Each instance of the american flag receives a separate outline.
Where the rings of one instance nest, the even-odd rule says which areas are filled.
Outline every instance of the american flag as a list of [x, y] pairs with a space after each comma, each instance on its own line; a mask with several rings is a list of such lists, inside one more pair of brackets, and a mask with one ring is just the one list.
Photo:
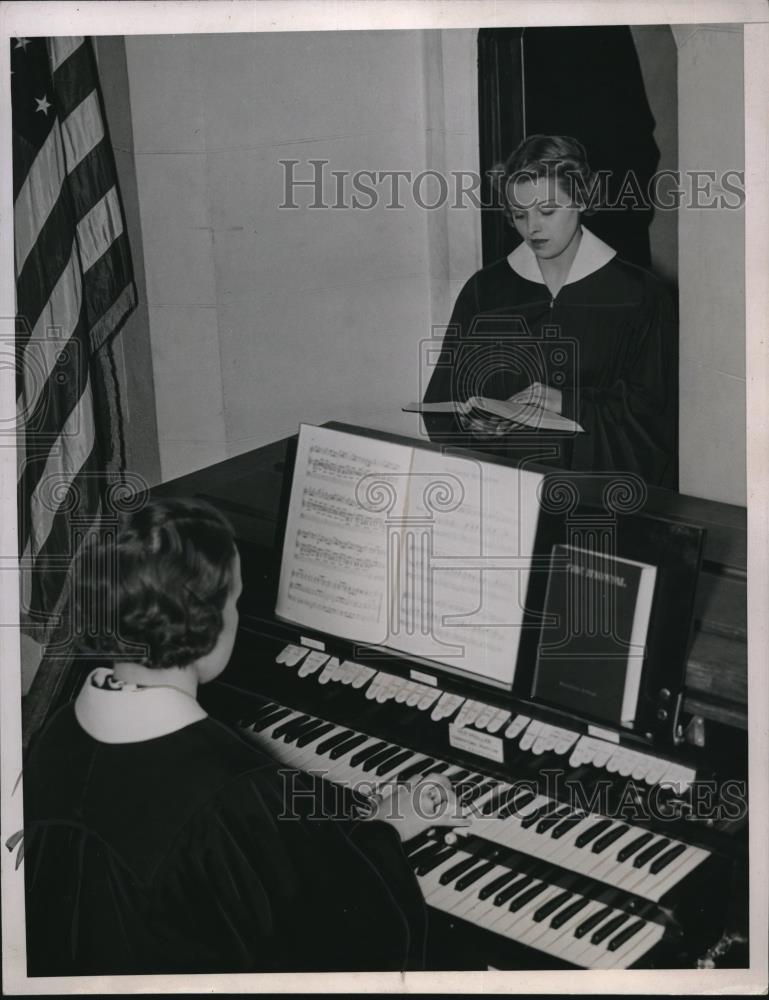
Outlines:
[[60, 608], [67, 570], [77, 544], [73, 524], [83, 524], [101, 511], [107, 486], [122, 469], [118, 389], [108, 344], [137, 303], [131, 260], [117, 183], [114, 158], [104, 121], [95, 60], [90, 40], [82, 37], [11, 38], [14, 214], [15, 229], [17, 417], [19, 535], [22, 572], [22, 626], [42, 643], [50, 640]]

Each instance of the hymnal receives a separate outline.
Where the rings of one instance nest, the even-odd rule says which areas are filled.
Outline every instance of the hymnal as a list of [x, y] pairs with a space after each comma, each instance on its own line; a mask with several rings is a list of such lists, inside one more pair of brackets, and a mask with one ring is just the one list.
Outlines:
[[555, 545], [544, 607], [545, 617], [539, 644], [532, 693], [537, 698], [575, 713], [620, 725], [631, 723], [635, 720], [657, 568], [646, 564], [565, 545]]
[[327, 428], [303, 425], [300, 430], [283, 547], [276, 615], [321, 632], [368, 645], [384, 646], [510, 688], [514, 677], [539, 511], [540, 474], [466, 456], [449, 456], [436, 451]]
[[540, 404], [520, 402], [513, 398], [509, 400], [502, 400], [486, 397], [473, 396], [464, 401], [412, 402], [402, 408], [407, 412], [434, 413], [456, 413], [466, 415], [476, 413], [483, 418], [489, 416], [512, 422], [514, 425], [542, 430], [559, 431], [570, 434], [583, 432], [583, 428], [575, 421]]

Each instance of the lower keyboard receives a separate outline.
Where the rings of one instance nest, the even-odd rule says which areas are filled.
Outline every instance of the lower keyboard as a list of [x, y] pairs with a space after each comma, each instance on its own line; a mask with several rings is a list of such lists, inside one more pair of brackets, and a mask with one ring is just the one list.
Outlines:
[[[651, 870], [652, 859], [670, 849], [668, 841], [638, 829], [607, 830], [613, 846], [626, 844], [630, 836], [660, 839], [662, 846], [644, 865], [631, 869], [635, 877], [632, 889], [622, 885], [614, 851], [590, 849], [601, 839], [588, 833], [580, 840], [571, 833], [611, 822], [598, 815], [566, 816], [561, 803], [546, 803], [541, 795], [514, 809], [505, 798], [509, 785], [459, 767], [272, 702], [239, 723], [244, 734], [283, 763], [303, 771], [320, 771], [326, 779], [347, 787], [359, 787], [364, 781], [372, 792], [380, 784], [439, 771], [451, 779], [473, 805], [471, 835], [457, 838], [462, 846], [447, 845], [442, 836], [419, 838], [410, 855], [427, 904], [449, 915], [582, 968], [626, 969], [636, 963], [662, 940], [666, 925], [654, 917], [654, 906], [630, 898], [646, 880], [664, 876], [659, 885], [672, 885], [680, 866], [671, 864], [672, 872]], [[551, 837], [562, 823], [570, 823], [569, 836]], [[500, 797], [508, 803], [505, 811], [496, 807]], [[495, 806], [489, 815], [483, 811], [484, 802]], [[481, 843], [481, 849], [473, 854], [471, 843]], [[528, 825], [527, 820], [542, 815], [541, 821]], [[548, 819], [548, 808], [558, 820]]]

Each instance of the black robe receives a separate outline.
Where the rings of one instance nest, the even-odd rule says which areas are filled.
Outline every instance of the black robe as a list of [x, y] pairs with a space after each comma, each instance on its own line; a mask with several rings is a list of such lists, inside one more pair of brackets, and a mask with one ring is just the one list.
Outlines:
[[170, 734], [134, 743], [103, 743], [92, 738], [79, 726], [71, 705], [59, 710], [36, 742], [24, 772], [28, 973], [41, 975], [400, 969], [420, 966], [425, 919], [421, 894], [394, 828], [379, 822], [344, 823], [324, 816], [313, 793], [295, 796], [288, 810], [278, 765], [223, 725], [207, 717]]
[[477, 272], [467, 282], [457, 298], [439, 358], [424, 396], [424, 401], [463, 400], [475, 394], [504, 400], [536, 380], [563, 390], [562, 412], [582, 425], [584, 433], [568, 437], [554, 432], [512, 432], [503, 438], [464, 434], [452, 415], [424, 414], [425, 424], [433, 442], [462, 444], [507, 455], [538, 454], [542, 445], [555, 447], [557, 456], [540, 460], [565, 469], [602, 472], [628, 471], [639, 474], [647, 483], [677, 489], [677, 346], [674, 304], [663, 284], [653, 274], [615, 257], [588, 275], [563, 286], [553, 301], [546, 285], [520, 276], [505, 258]]

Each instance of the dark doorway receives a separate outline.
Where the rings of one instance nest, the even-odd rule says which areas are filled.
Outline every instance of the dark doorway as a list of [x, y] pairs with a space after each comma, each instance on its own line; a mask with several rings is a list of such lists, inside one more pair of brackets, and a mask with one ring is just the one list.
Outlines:
[[[584, 144], [592, 169], [607, 172], [605, 188], [611, 208], [601, 209], [589, 217], [589, 229], [616, 249], [620, 257], [647, 268], [651, 263], [649, 228], [654, 211], [645, 203], [648, 186], [660, 160], [653, 134], [655, 123], [647, 98], [638, 57], [630, 29], [623, 26], [480, 29], [478, 42], [480, 165], [487, 199], [491, 192], [488, 171], [505, 159], [524, 136], [539, 133], [572, 135]], [[482, 245], [484, 265], [508, 254], [520, 240], [497, 208], [487, 208], [482, 211]]]

